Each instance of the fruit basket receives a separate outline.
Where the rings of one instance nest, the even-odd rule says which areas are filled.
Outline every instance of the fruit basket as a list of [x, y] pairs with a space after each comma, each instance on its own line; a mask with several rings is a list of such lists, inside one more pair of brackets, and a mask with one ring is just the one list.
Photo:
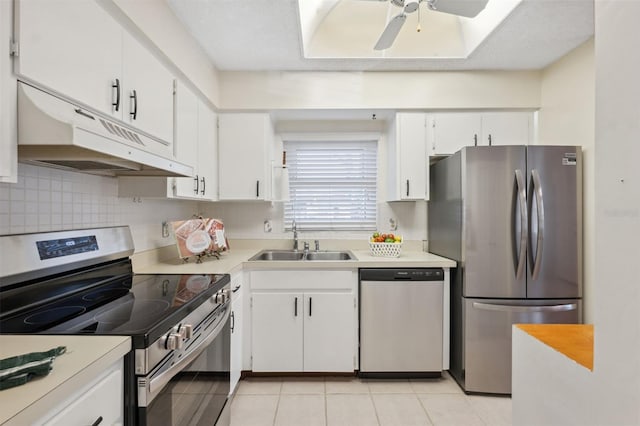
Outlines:
[[383, 242], [369, 242], [370, 251], [372, 256], [381, 257], [399, 257], [401, 252], [402, 244], [401, 242], [395, 242], [391, 243]]
[[391, 234], [383, 234], [376, 232], [370, 237], [369, 245], [372, 256], [385, 257], [399, 257], [402, 246], [402, 236]]

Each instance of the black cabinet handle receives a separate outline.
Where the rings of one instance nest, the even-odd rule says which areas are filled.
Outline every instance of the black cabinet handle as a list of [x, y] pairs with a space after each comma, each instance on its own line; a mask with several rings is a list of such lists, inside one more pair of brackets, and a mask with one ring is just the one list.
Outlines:
[[478, 140], [477, 134], [474, 134], [474, 146], [477, 146]]
[[195, 183], [195, 187], [194, 192], [197, 196], [199, 192], [199, 177], [197, 174], [194, 179]]
[[205, 190], [206, 186], [205, 181], [205, 177], [202, 177], [201, 181], [202, 183], [203, 188], [202, 189], [201, 194], [204, 195], [205, 195]]
[[298, 314], [297, 301], [298, 303], [298, 299], [296, 296], [294, 299], [294, 315], [296, 318]]
[[256, 182], [256, 197], [259, 198], [260, 192], [260, 182], [258, 179]]
[[102, 415], [101, 417], [100, 415], [92, 424], [91, 426], [98, 426], [101, 422], [102, 424], [103, 419]]
[[410, 190], [410, 184], [408, 178], [406, 181], [406, 196], [409, 196]]
[[234, 293], [236, 293], [241, 287], [241, 285], [237, 285], [232, 291]]
[[116, 97], [115, 102], [112, 102], [112, 106], [115, 107], [115, 112], [119, 111], [120, 99], [120, 95], [121, 89], [119, 79], [115, 78], [115, 83], [112, 83], [112, 88], [116, 88]]
[[135, 89], [132, 91], [132, 95], [130, 97], [133, 101], [133, 110], [130, 114], [133, 120], [136, 120], [137, 118], [137, 108], [138, 102], [137, 93]]
[[488, 137], [488, 142], [489, 146], [492, 146], [492, 137], [490, 133]]
[[235, 318], [234, 311], [232, 311], [231, 314], [231, 333], [235, 332], [234, 331], [235, 325]]
[[312, 297], [309, 297], [309, 315], [311, 318], [312, 314]]

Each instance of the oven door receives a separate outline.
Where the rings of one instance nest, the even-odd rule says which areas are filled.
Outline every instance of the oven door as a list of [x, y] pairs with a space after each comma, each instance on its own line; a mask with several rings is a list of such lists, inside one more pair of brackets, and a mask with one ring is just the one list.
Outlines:
[[[181, 359], [175, 363], [181, 363], [181, 368], [157, 393], [152, 389], [153, 399], [147, 407], [138, 407], [138, 423], [142, 425], [187, 425], [191, 426], [208, 425], [228, 426], [229, 422], [227, 416], [221, 415], [225, 407], [230, 389], [230, 324], [228, 303], [221, 322], [215, 325], [209, 335], [212, 340], [194, 356], [189, 357], [183, 364]], [[148, 382], [153, 384], [156, 379], [160, 384], [166, 381], [160, 376], [164, 373], [154, 374], [153, 371], [148, 377]]]

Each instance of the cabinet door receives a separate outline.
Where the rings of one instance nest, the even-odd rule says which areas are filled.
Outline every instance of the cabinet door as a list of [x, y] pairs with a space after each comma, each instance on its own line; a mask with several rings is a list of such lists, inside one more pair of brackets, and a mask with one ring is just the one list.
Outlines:
[[123, 77], [124, 81], [123, 100], [123, 120], [139, 129], [168, 143], [162, 150], [159, 144], [160, 154], [173, 155], [172, 143], [173, 139], [173, 105], [174, 77], [160, 61], [136, 39], [125, 31], [123, 31]]
[[353, 372], [355, 364], [354, 339], [355, 301], [353, 293], [305, 293], [304, 298], [304, 372]]
[[200, 179], [200, 196], [204, 199], [215, 202], [218, 198], [218, 167], [217, 156], [218, 146], [217, 123], [217, 114], [201, 101], [199, 101], [198, 114], [198, 172]]
[[400, 200], [425, 200], [427, 192], [426, 180], [428, 163], [426, 152], [426, 115], [422, 113], [402, 113], [396, 115], [397, 126], [396, 130], [396, 154], [398, 163], [396, 173], [399, 173], [399, 178], [397, 184], [398, 195]]
[[124, 387], [122, 362], [120, 361], [109, 368], [105, 375], [80, 392], [75, 400], [44, 422], [46, 426], [63, 425], [92, 425], [104, 422], [105, 425], [121, 424], [123, 420], [123, 404], [124, 400], [123, 391]]
[[112, 105], [116, 97], [116, 91], [112, 86], [118, 78], [122, 85], [122, 30], [118, 23], [94, 1], [60, 0], [20, 0], [16, 2], [17, 12], [17, 30], [20, 49], [16, 70], [21, 75], [51, 90], [105, 113], [121, 118], [122, 108], [116, 111]]
[[270, 118], [268, 114], [242, 113], [244, 114], [219, 114], [219, 200], [265, 200], [269, 199], [266, 168], [268, 162], [267, 151], [271, 147], [272, 133]]
[[252, 322], [252, 371], [257, 372], [282, 372], [303, 371], [303, 306], [302, 293], [282, 293], [253, 293], [251, 318]]
[[13, 3], [9, 1], [0, 1], [0, 40], [6, 41], [0, 44], [0, 182], [10, 182], [15, 183], [17, 180], [17, 130], [16, 105], [17, 101], [16, 86], [16, 81], [12, 74], [11, 68], [12, 64], [9, 48], [9, 44], [7, 40], [11, 39], [11, 19], [13, 15], [12, 10]]
[[491, 145], [528, 145], [532, 138], [532, 114], [528, 112], [498, 112], [494, 113], [486, 113], [482, 115], [482, 145], [489, 145], [489, 139], [491, 139]]
[[439, 114], [430, 114], [428, 119], [429, 137], [430, 144], [429, 155], [450, 155], [456, 152], [465, 146], [473, 146], [481, 143], [482, 114], [478, 113], [441, 113]]
[[192, 198], [199, 196], [199, 188], [198, 151], [199, 147], [198, 132], [198, 107], [199, 101], [195, 94], [191, 91], [182, 83], [178, 81], [176, 85], [176, 89], [175, 100], [176, 104], [175, 119], [176, 126], [175, 131], [175, 149], [177, 161], [194, 166], [195, 175], [193, 178], [189, 177], [183, 178], [175, 178], [175, 183], [174, 196]]
[[243, 354], [243, 290], [240, 274], [231, 279], [232, 296], [231, 341], [230, 390], [230, 394], [233, 393], [241, 375]]

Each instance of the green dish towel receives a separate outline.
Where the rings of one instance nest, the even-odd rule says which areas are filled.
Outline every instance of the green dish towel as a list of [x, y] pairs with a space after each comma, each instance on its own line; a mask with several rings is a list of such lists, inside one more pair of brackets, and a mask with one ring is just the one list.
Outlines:
[[0, 360], [0, 390], [3, 390], [27, 383], [28, 381], [37, 376], [45, 376], [51, 371], [53, 360], [58, 356], [66, 352], [66, 347], [61, 346], [45, 352], [35, 352], [16, 356]]

